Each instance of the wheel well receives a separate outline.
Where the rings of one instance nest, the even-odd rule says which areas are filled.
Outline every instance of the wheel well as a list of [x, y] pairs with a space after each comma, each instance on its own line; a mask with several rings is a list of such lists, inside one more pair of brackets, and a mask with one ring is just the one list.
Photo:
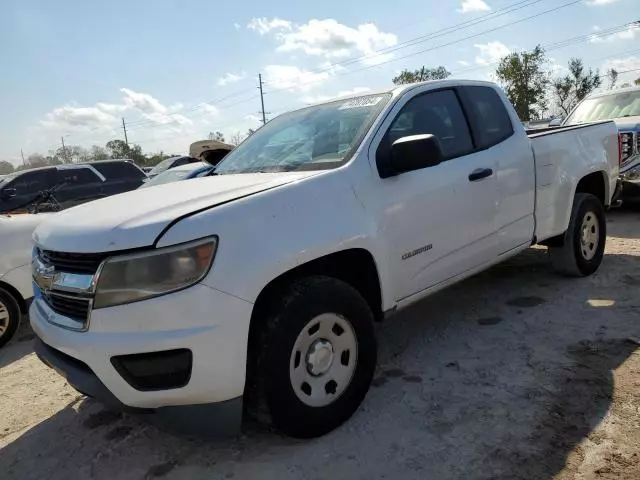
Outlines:
[[23, 315], [28, 313], [27, 303], [20, 293], [14, 287], [7, 283], [0, 281], [0, 289], [3, 289], [13, 296], [16, 300], [19, 306], [20, 311]]
[[598, 198], [604, 206], [608, 204], [605, 192], [606, 179], [603, 172], [594, 172], [582, 178], [579, 182], [576, 188], [576, 193], [587, 193], [592, 194]]
[[313, 275], [321, 275], [339, 279], [349, 284], [359, 292], [368, 303], [376, 320], [382, 319], [382, 300], [378, 273], [373, 257], [366, 249], [349, 249], [322, 257], [296, 267], [284, 273], [267, 284], [259, 294], [254, 306], [251, 324], [253, 328], [254, 319], [270, 306], [274, 298], [278, 297], [293, 281], [300, 278]]

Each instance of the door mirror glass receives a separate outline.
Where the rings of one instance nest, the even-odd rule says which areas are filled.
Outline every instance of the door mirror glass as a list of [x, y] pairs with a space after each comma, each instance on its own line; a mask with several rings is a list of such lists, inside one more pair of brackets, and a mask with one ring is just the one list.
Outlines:
[[395, 141], [391, 146], [390, 173], [395, 175], [406, 172], [435, 166], [442, 162], [443, 158], [442, 150], [439, 141], [434, 135], [428, 134], [421, 134], [403, 137]]
[[12, 198], [16, 197], [17, 193], [15, 188], [4, 188], [4, 189], [0, 191], [0, 199], [4, 200], [8, 200]]
[[561, 119], [558, 118], [554, 119], [549, 122], [549, 127], [557, 127], [561, 126], [562, 122], [562, 119]]

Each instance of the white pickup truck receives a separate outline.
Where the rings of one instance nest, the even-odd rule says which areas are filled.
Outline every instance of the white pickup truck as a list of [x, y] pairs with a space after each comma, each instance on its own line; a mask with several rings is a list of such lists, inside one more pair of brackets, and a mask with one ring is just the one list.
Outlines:
[[136, 191], [76, 207], [45, 220], [35, 231], [33, 265], [35, 298], [29, 311], [39, 357], [79, 391], [110, 404], [151, 412], [157, 420], [212, 434], [238, 430], [244, 404], [284, 432], [295, 437], [317, 437], [341, 425], [357, 410], [369, 388], [376, 364], [374, 322], [449, 285], [511, 257], [534, 244], [548, 244], [552, 263], [562, 272], [576, 276], [592, 275], [602, 262], [606, 237], [605, 209], [609, 206], [619, 169], [618, 133], [612, 122], [566, 128], [528, 136], [504, 94], [494, 83], [448, 80], [403, 86], [386, 92], [330, 102], [291, 112], [272, 120], [229, 154], [218, 166], [213, 176]]

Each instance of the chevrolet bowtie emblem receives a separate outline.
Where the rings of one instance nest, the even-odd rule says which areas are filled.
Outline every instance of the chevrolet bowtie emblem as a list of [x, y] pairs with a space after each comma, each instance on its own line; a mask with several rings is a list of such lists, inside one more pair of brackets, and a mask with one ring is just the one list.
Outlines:
[[32, 271], [34, 282], [45, 292], [50, 290], [54, 282], [56, 275], [54, 266], [46, 264], [38, 258], [34, 258], [32, 265]]

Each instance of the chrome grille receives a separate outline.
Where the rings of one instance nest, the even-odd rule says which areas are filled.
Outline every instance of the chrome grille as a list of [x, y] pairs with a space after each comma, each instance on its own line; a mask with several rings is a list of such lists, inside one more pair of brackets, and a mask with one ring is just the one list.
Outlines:
[[77, 295], [50, 291], [43, 295], [48, 305], [57, 313], [81, 323], [84, 327], [88, 319], [91, 308], [91, 299]]
[[622, 163], [626, 162], [634, 153], [634, 136], [633, 132], [620, 132], [621, 146], [621, 159]]
[[55, 267], [56, 271], [85, 274], [95, 274], [101, 262], [110, 255], [106, 253], [76, 253], [58, 252], [47, 250], [40, 250], [39, 255], [42, 261]]

